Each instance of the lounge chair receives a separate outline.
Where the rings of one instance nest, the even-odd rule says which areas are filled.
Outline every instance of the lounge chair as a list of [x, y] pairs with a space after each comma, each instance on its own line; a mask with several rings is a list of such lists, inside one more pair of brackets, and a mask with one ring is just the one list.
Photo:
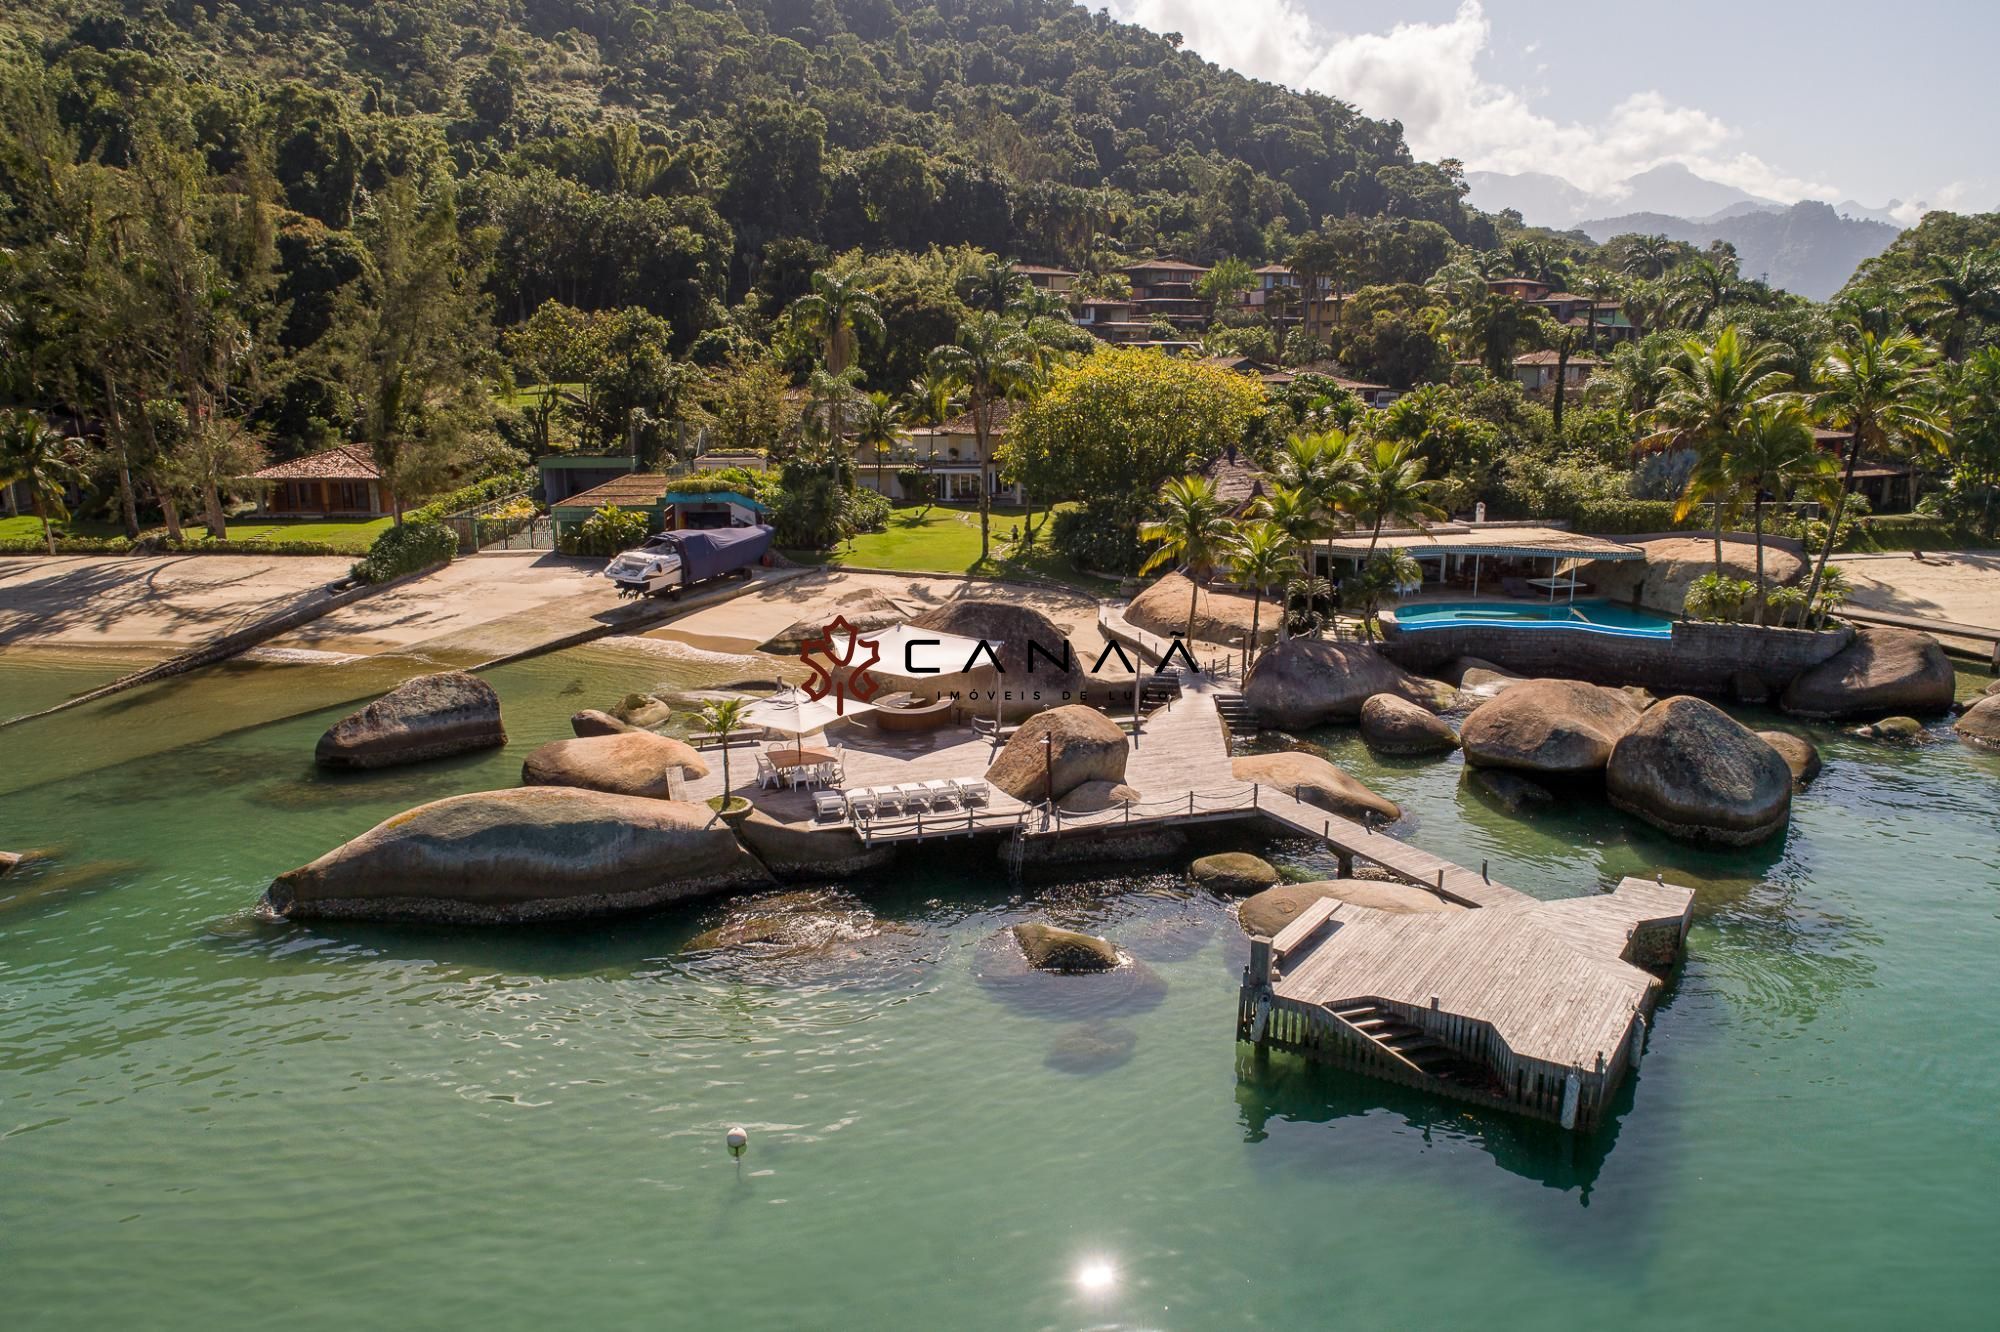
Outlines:
[[930, 802], [930, 793], [922, 785], [911, 783], [902, 783], [893, 788], [905, 809], [928, 809]]
[[825, 817], [840, 818], [847, 814], [848, 804], [847, 799], [841, 791], [825, 790], [814, 793], [815, 818]]
[[952, 783], [956, 791], [958, 800], [962, 804], [986, 803], [990, 798], [990, 787], [985, 779], [957, 779]]
[[958, 790], [953, 782], [941, 779], [931, 779], [920, 784], [926, 793], [930, 807], [934, 809], [940, 805], [954, 803], [958, 798]]
[[874, 817], [880, 805], [880, 794], [872, 788], [859, 788], [840, 793], [845, 799], [849, 811], [857, 817], [864, 820]]

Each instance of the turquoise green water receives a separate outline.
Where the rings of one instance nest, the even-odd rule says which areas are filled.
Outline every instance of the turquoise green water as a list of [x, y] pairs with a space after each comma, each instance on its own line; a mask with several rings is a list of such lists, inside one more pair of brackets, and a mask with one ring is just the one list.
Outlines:
[[1521, 602], [1419, 602], [1395, 608], [1396, 622], [1408, 632], [1430, 628], [1476, 626], [1520, 629], [1610, 633], [1630, 637], [1671, 638], [1671, 618], [1623, 603], [1590, 599], [1574, 601]]
[[[1550, 896], [1661, 868], [1700, 889], [1699, 922], [1628, 1102], [1613, 1128], [1592, 1143], [1279, 1058], [1263, 1069], [1240, 1060], [1230, 1031], [1241, 947], [1224, 903], [1184, 895], [1171, 876], [1037, 884], [1015, 896], [981, 854], [937, 847], [847, 902], [847, 929], [823, 953], [786, 957], [684, 951], [722, 905], [579, 929], [512, 932], [260, 925], [248, 910], [268, 878], [419, 799], [514, 781], [525, 749], [562, 733], [574, 708], [731, 672], [597, 647], [496, 671], [513, 743], [500, 754], [356, 779], [315, 775], [310, 745], [338, 708], [88, 766], [113, 727], [199, 737], [220, 696], [212, 682], [0, 734], [0, 845], [67, 844], [55, 868], [0, 890], [0, 1254], [8, 1327], [294, 1327], [1487, 1327], [1990, 1326], [2000, 1228], [2000, 1058], [1990, 1018], [2000, 998], [2000, 760], [1947, 743], [1906, 753], [1822, 735], [1829, 763], [1782, 844], [1744, 854], [1690, 853], [1587, 801], [1530, 824], [1511, 821], [1461, 790], [1457, 762], [1377, 764], [1341, 733], [1319, 739], [1408, 810], [1415, 840]], [[1047, 913], [1109, 933], [1150, 972], [1122, 983], [1003, 976], [986, 940], [1024, 915]], [[237, 689], [315, 699], [325, 667], [242, 673]], [[731, 1122], [753, 1136], [740, 1167], [720, 1146]]]

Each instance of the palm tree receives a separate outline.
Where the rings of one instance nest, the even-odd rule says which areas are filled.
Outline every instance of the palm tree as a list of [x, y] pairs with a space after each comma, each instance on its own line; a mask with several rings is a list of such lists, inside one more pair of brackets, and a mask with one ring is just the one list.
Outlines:
[[859, 277], [841, 278], [823, 270], [811, 275], [811, 292], [795, 301], [791, 307], [794, 319], [823, 339], [823, 358], [829, 371], [838, 374], [852, 364], [858, 336], [879, 339], [885, 335], [885, 327], [876, 298], [861, 286]]
[[1028, 283], [1017, 271], [1014, 262], [988, 253], [976, 267], [962, 276], [958, 284], [958, 294], [968, 307], [977, 311], [989, 311], [997, 314], [1006, 313]]
[[1638, 277], [1658, 280], [1678, 263], [1681, 253], [1677, 244], [1664, 235], [1651, 234], [1634, 237], [1628, 244], [1623, 266], [1624, 271]]
[[49, 555], [56, 553], [51, 520], [69, 517], [65, 501], [65, 487], [81, 480], [81, 441], [50, 428], [36, 412], [16, 408], [0, 415], [0, 488], [19, 483], [27, 486], [33, 515], [40, 520]]
[[1397, 548], [1369, 555], [1358, 575], [1344, 581], [1342, 587], [1343, 601], [1360, 612], [1363, 635], [1373, 639], [1377, 629], [1377, 614], [1382, 601], [1394, 599], [1402, 587], [1421, 582], [1422, 570], [1416, 559], [1405, 550]]
[[[1298, 539], [1308, 541], [1319, 536], [1330, 536], [1337, 528], [1339, 503], [1353, 468], [1350, 447], [1356, 438], [1339, 429], [1291, 434], [1273, 456], [1270, 471], [1280, 487], [1267, 507], [1267, 517], [1280, 518], [1276, 505], [1285, 505], [1281, 523]], [[1310, 566], [1310, 545], [1301, 551], [1302, 560]], [[1277, 494], [1289, 490], [1294, 494], [1279, 502]]]
[[1752, 300], [1756, 289], [1741, 278], [1733, 251], [1713, 249], [1709, 252], [1675, 268], [1666, 309], [1667, 316], [1684, 329], [1700, 329], [1716, 311]]
[[886, 392], [876, 391], [868, 394], [861, 404], [855, 418], [855, 437], [858, 445], [872, 453], [875, 461], [878, 493], [887, 496], [884, 473], [885, 460], [904, 430], [904, 407]]
[[952, 376], [964, 384], [968, 392], [981, 471], [979, 493], [982, 563], [990, 558], [991, 403], [1033, 378], [1035, 370], [1035, 349], [1018, 322], [984, 310], [960, 325], [957, 342], [934, 347], [928, 359], [931, 374]]
[[1383, 527], [1390, 523], [1422, 527], [1425, 519], [1444, 519], [1445, 513], [1432, 500], [1445, 483], [1424, 478], [1426, 463], [1416, 455], [1415, 444], [1407, 441], [1368, 441], [1358, 437], [1350, 446], [1351, 470], [1343, 487], [1341, 505], [1358, 522], [1371, 526], [1371, 539], [1365, 558], [1373, 559]]
[[1822, 499], [1834, 490], [1838, 470], [1832, 458], [1819, 450], [1812, 424], [1801, 400], [1783, 395], [1750, 406], [1733, 437], [1729, 453], [1733, 474], [1753, 506], [1756, 549], [1756, 579], [1758, 618], [1762, 618], [1767, 599], [1764, 540], [1764, 506], [1767, 493], [1773, 500], [1802, 490]]
[[1220, 501], [1210, 480], [1197, 476], [1188, 476], [1167, 481], [1159, 492], [1160, 518], [1140, 525], [1141, 540], [1160, 543], [1139, 570], [1143, 574], [1174, 563], [1184, 566], [1193, 585], [1184, 639], [1192, 642], [1200, 582], [1210, 574], [1229, 541], [1233, 526], [1226, 506]]
[[836, 445], [854, 424], [854, 414], [848, 405], [861, 386], [861, 374], [858, 365], [841, 370], [814, 369], [808, 377], [807, 390], [810, 404], [806, 416], [807, 434]]
[[1238, 583], [1249, 587], [1253, 593], [1253, 619], [1245, 663], [1246, 674], [1257, 653], [1260, 630], [1261, 604], [1267, 592], [1275, 585], [1281, 585], [1295, 566], [1296, 550], [1294, 537], [1274, 521], [1266, 519], [1245, 524], [1231, 539], [1227, 547], [1227, 559], [1233, 576]]
[[1923, 331], [1939, 337], [1945, 359], [1956, 362], [1963, 358], [1968, 334], [1982, 322], [2000, 322], [2000, 250], [1984, 250], [1956, 256], [1933, 254], [1930, 258], [1927, 277], [1902, 293], [1913, 298], [1907, 308], [1907, 313]]
[[1837, 428], [1850, 431], [1839, 490], [1806, 597], [1809, 611], [1818, 596], [1860, 455], [1865, 449], [1885, 447], [1892, 439], [1915, 443], [1940, 443], [1945, 435], [1944, 425], [1929, 404], [1933, 383], [1930, 348], [1905, 333], [1882, 338], [1871, 332], [1852, 330], [1828, 351], [1820, 364], [1819, 389], [1810, 399], [1812, 410]]
[[[1744, 414], [1751, 405], [1784, 389], [1789, 377], [1773, 367], [1780, 350], [1770, 344], [1746, 344], [1738, 327], [1731, 324], [1709, 343], [1693, 337], [1682, 340], [1679, 357], [1666, 370], [1666, 388], [1649, 417], [1658, 428], [1641, 442], [1644, 448], [1682, 447], [1694, 449], [1698, 455], [1697, 474], [1708, 488], [1724, 486], [1728, 473], [1725, 455]], [[1716, 503], [1714, 545], [1716, 574], [1722, 570], [1722, 505]]]
[[743, 728], [745, 712], [751, 704], [751, 700], [742, 698], [725, 698], [710, 701], [704, 705], [700, 714], [703, 725], [719, 738], [723, 778], [719, 809], [726, 809], [731, 798], [732, 785], [729, 766], [729, 734]]
[[1296, 286], [1280, 282], [1275, 284], [1265, 293], [1264, 314], [1273, 334], [1275, 352], [1282, 362], [1288, 323], [1294, 320], [1295, 312], [1301, 301], [1300, 291]]
[[956, 377], [927, 370], [909, 381], [907, 396], [911, 417], [923, 425], [938, 426], [944, 424], [960, 406], [959, 393], [963, 386]]

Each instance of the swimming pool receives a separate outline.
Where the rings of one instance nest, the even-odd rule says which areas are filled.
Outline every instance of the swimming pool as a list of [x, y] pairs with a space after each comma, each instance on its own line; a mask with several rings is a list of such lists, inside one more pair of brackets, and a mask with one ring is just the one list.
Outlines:
[[1504, 629], [1569, 630], [1637, 638], [1670, 639], [1673, 621], [1656, 613], [1599, 598], [1572, 602], [1456, 602], [1418, 603], [1397, 608], [1393, 613], [1394, 624], [1404, 632], [1473, 626]]

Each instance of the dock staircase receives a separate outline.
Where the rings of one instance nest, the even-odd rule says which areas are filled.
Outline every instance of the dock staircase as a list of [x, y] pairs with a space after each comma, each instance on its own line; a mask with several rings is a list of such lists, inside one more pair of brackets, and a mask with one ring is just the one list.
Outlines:
[[1142, 706], [1148, 710], [1169, 704], [1178, 699], [1184, 690], [1179, 672], [1172, 670], [1155, 670], [1152, 674], [1142, 679], [1140, 685]]
[[1370, 1000], [1354, 1000], [1328, 1006], [1333, 1015], [1380, 1050], [1390, 1061], [1421, 1077], [1470, 1089], [1485, 1090], [1494, 1080], [1489, 1070]]
[[1226, 689], [1211, 690], [1211, 697], [1218, 713], [1222, 718], [1232, 736], [1253, 736], [1259, 733], [1260, 727], [1254, 711], [1240, 692]]

